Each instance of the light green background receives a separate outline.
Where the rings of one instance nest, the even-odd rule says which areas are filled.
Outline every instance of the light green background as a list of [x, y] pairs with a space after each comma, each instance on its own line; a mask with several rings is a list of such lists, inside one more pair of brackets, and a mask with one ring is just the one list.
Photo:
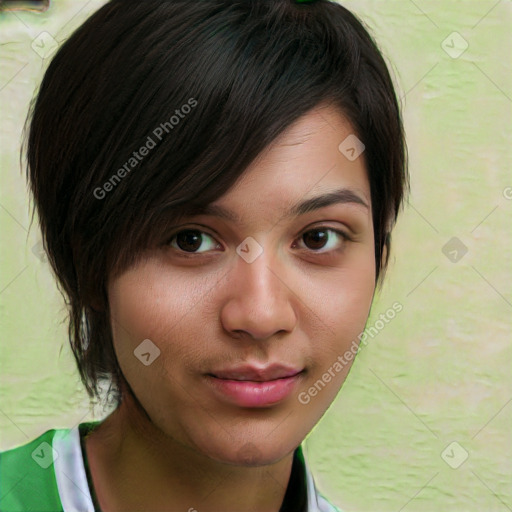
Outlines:
[[[359, 354], [340, 395], [306, 442], [306, 450], [318, 486], [331, 500], [349, 511], [512, 511], [512, 458], [511, 441], [512, 395], [510, 330], [512, 314], [511, 274], [512, 142], [511, 129], [512, 99], [512, 3], [508, 1], [349, 1], [343, 3], [361, 17], [378, 41], [391, 65], [402, 100], [409, 148], [412, 195], [396, 229], [390, 267], [382, 292], [374, 303], [369, 326], [397, 300], [404, 308]], [[1, 339], [0, 418], [0, 450], [26, 442], [50, 428], [71, 426], [94, 417], [81, 386], [67, 342], [65, 308], [45, 261], [36, 255], [39, 238], [36, 222], [31, 229], [25, 181], [19, 167], [20, 136], [28, 105], [49, 59], [42, 59], [31, 44], [42, 52], [51, 50], [51, 39], [37, 39], [44, 31], [60, 43], [104, 1], [59, 0], [44, 14], [13, 12], [0, 14], [1, 191], [0, 196], [1, 253], [0, 290]], [[458, 262], [452, 262], [441, 249], [454, 236], [469, 250]], [[446, 452], [453, 465], [464, 450], [470, 455], [458, 469], [452, 469], [440, 455], [455, 440], [460, 446]], [[466, 42], [469, 46], [457, 59], [455, 52]]]

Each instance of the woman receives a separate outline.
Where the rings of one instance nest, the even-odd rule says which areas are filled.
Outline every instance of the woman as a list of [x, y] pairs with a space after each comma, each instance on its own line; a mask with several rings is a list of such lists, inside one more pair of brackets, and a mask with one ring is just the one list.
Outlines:
[[26, 149], [29, 179], [49, 261], [69, 305], [71, 344], [83, 382], [92, 400], [100, 400], [106, 382], [115, 410], [101, 421], [83, 423], [71, 429], [53, 429], [28, 444], [0, 453], [0, 510], [161, 511], [304, 512], [340, 510], [318, 492], [300, 445], [336, 397], [353, 361], [353, 346], [362, 338], [375, 290], [387, 266], [391, 233], [407, 187], [406, 147], [399, 108], [390, 75], [375, 42], [352, 13], [331, 1], [180, 0], [133, 2], [112, 0], [90, 17], [61, 47], [47, 70], [31, 112]]

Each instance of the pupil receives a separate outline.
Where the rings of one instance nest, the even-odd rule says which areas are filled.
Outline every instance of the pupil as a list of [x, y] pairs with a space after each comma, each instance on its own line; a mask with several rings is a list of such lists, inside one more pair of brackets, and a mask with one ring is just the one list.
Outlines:
[[[325, 231], [319, 230], [314, 230], [304, 235], [304, 241], [307, 243], [305, 244], [309, 246], [312, 244], [308, 244], [306, 239], [309, 238], [312, 240], [313, 249], [318, 249], [322, 248], [327, 237]], [[316, 235], [312, 235], [313, 232]]]
[[177, 243], [180, 249], [187, 251], [193, 252], [199, 248], [201, 244], [201, 237], [198, 231], [189, 230], [180, 232], [177, 236]]

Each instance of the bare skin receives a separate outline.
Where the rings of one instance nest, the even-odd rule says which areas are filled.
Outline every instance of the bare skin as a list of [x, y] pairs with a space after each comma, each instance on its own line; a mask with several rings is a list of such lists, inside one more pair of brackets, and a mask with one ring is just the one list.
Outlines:
[[[323, 106], [310, 111], [286, 131], [248, 168], [237, 183], [214, 204], [228, 208], [240, 217], [237, 222], [204, 214], [182, 221], [160, 246], [108, 284], [114, 345], [122, 372], [138, 400], [128, 397], [110, 417], [85, 440], [95, 491], [104, 512], [124, 511], [279, 512], [290, 476], [293, 453], [332, 403], [352, 365], [332, 366], [364, 329], [375, 290], [374, 239], [369, 185], [363, 156], [350, 161], [337, 147], [354, 129], [333, 107]], [[291, 393], [276, 403], [263, 407], [241, 407], [224, 398], [211, 387], [211, 375], [220, 369], [244, 364], [265, 365], [278, 362], [300, 369]], [[292, 204], [342, 189], [342, 201], [290, 217], [283, 214]], [[134, 351], [147, 338], [161, 352], [148, 366], [134, 356]], [[264, 251], [249, 264], [235, 250], [250, 236]], [[177, 232], [202, 232], [194, 252], [178, 243]], [[307, 402], [298, 400], [320, 379], [328, 383]], [[320, 244], [315, 235], [325, 234]]]

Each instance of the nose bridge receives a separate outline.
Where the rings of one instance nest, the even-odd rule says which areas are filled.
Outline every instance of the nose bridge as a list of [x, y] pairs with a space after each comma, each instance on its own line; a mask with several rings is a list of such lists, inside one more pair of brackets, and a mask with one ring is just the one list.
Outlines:
[[[280, 272], [277, 258], [272, 253], [270, 248], [265, 249], [261, 246], [259, 252], [253, 260], [241, 258], [244, 261], [238, 261], [235, 271], [239, 274], [247, 294], [253, 295], [253, 300], [260, 299], [268, 300], [277, 299], [281, 292], [280, 290], [282, 283], [277, 276]], [[255, 251], [257, 248], [249, 246], [249, 251]], [[242, 246], [240, 250], [244, 250]]]
[[277, 278], [275, 274], [279, 274], [279, 262], [274, 253], [268, 236], [265, 242], [261, 244], [251, 237], [248, 237], [237, 249], [240, 259], [237, 261], [235, 270], [236, 278], [240, 280], [240, 287], [238, 287], [242, 292], [243, 296], [247, 297], [253, 304], [255, 308], [266, 306], [271, 307], [272, 303], [282, 298], [281, 281]]
[[241, 244], [237, 250], [239, 256], [232, 270], [232, 291], [228, 293], [229, 298], [223, 310], [223, 322], [228, 330], [245, 331], [251, 334], [254, 338], [264, 338], [282, 330], [293, 330], [295, 316], [291, 299], [291, 292], [286, 283], [285, 268], [270, 248], [264, 248], [253, 239]]

